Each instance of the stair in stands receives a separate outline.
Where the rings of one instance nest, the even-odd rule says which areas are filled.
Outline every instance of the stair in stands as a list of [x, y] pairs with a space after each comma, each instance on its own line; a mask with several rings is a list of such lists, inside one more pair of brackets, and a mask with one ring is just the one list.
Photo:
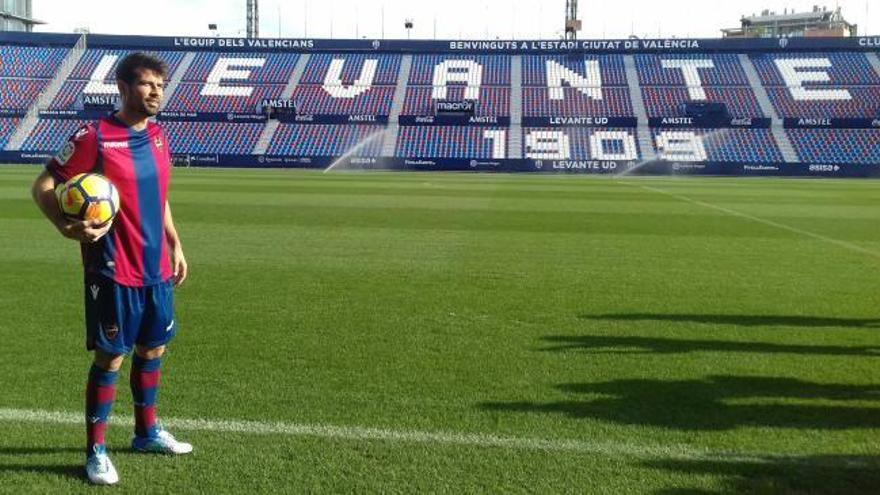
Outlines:
[[10, 150], [19, 150], [26, 140], [36, 127], [38, 123], [40, 110], [48, 108], [60, 91], [63, 85], [81, 59], [87, 47], [87, 34], [82, 34], [75, 45], [71, 48], [51, 82], [30, 107], [26, 115], [10, 138], [5, 149]]
[[624, 63], [631, 104], [638, 122], [637, 126], [638, 139], [642, 160], [647, 161], [653, 160], [657, 157], [654, 150], [653, 141], [646, 109], [640, 87], [638, 73], [634, 56], [627, 54], [624, 58]]
[[172, 98], [184, 76], [192, 64], [197, 54], [193, 52], [187, 52], [184, 56], [175, 72], [169, 76], [170, 80], [164, 91], [163, 102], [160, 110], [163, 110]]
[[[299, 56], [289, 79], [280, 97], [282, 99], [292, 99], [297, 86], [299, 83], [310, 59], [310, 54], [306, 53]], [[267, 121], [252, 152], [253, 154], [262, 155], [266, 153], [272, 141], [272, 140], [280, 125], [279, 120], [271, 119]]]
[[401, 62], [391, 109], [389, 116], [389, 121], [386, 134], [381, 153], [381, 157], [392, 157], [395, 155], [399, 132], [399, 118], [404, 106], [407, 84], [409, 80], [412, 64], [412, 55], [402, 55]]
[[866, 55], [870, 64], [880, 78], [880, 57], [878, 57], [877, 53], [873, 52], [867, 52]]
[[519, 159], [523, 157], [522, 137], [523, 139], [522, 120], [523, 111], [522, 106], [523, 93], [522, 90], [522, 57], [518, 55], [511, 57], [511, 78], [510, 101], [510, 126], [508, 134], [507, 158], [515, 159]]
[[754, 93], [765, 116], [771, 118], [771, 131], [779, 149], [784, 159], [787, 163], [794, 163], [799, 161], [797, 154], [785, 130], [782, 119], [779, 116], [774, 107], [755, 67], [750, 57], [746, 54], [739, 54], [740, 62], [745, 72]]

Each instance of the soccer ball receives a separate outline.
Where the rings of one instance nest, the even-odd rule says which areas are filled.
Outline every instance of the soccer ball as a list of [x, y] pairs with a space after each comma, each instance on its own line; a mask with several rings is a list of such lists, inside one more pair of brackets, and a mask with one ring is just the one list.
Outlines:
[[112, 220], [118, 212], [120, 207], [120, 202], [118, 190], [104, 175], [93, 173], [78, 174], [65, 183], [58, 186], [56, 192], [60, 207], [64, 215], [70, 219], [83, 220], [99, 220], [102, 225]]

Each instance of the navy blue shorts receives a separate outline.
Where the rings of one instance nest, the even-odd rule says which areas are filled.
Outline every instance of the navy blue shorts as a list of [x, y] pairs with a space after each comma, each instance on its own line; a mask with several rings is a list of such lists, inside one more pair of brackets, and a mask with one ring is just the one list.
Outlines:
[[173, 284], [171, 280], [156, 285], [144, 287], [128, 287], [120, 285], [110, 279], [100, 275], [88, 275], [85, 280], [85, 300], [87, 339], [86, 346], [89, 351], [98, 349], [109, 355], [124, 355], [130, 353], [136, 345], [153, 348], [165, 345], [171, 341], [176, 332], [173, 308]]

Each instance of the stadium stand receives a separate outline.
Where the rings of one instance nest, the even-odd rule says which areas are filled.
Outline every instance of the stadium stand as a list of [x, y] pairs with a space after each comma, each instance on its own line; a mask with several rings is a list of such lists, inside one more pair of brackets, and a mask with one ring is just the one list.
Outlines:
[[619, 160], [623, 161], [638, 160], [641, 156], [634, 129], [565, 127], [567, 128], [524, 128], [524, 152], [526, 157], [538, 159], [586, 160]]
[[185, 122], [168, 121], [161, 123], [167, 134], [170, 146], [178, 153], [208, 153], [247, 154], [252, 151], [264, 126], [262, 124], [242, 123], [210, 122]]
[[822, 118], [877, 118], [880, 114], [880, 75], [876, 73], [863, 53], [834, 53], [786, 53], [756, 54], [751, 56], [754, 64], [777, 112], [784, 118], [817, 117]]
[[435, 86], [448, 75], [455, 75], [449, 78], [450, 84], [462, 84], [490, 86], [510, 86], [510, 56], [504, 55], [463, 55], [414, 55], [412, 68], [408, 82], [410, 86]]
[[842, 88], [843, 93], [826, 97], [834, 99], [812, 99], [808, 100], [796, 97], [790, 88], [780, 87], [772, 87], [767, 90], [771, 100], [780, 116], [784, 118], [799, 118], [803, 117], [814, 118], [863, 118], [870, 119], [880, 117], [880, 86], [863, 86], [861, 87], [848, 87]]
[[403, 111], [403, 115], [434, 115], [434, 101], [450, 101], [475, 100], [475, 116], [504, 116], [509, 115], [510, 97], [510, 89], [506, 87], [480, 87], [477, 99], [469, 98], [467, 89], [463, 86], [427, 87], [410, 86], [407, 90]]
[[[351, 151], [355, 156], [364, 157], [379, 157], [382, 148], [385, 132], [383, 126], [363, 125], [309, 125], [281, 124], [268, 149], [268, 154], [299, 156], [339, 156]], [[359, 149], [354, 149], [359, 143], [363, 145]]]
[[[750, 88], [730, 87], [709, 87], [704, 89], [706, 96], [706, 101], [724, 102], [729, 112], [732, 117], [765, 117], [753, 92]], [[643, 92], [644, 103], [649, 117], [660, 117], [680, 115], [680, 106], [688, 101], [694, 101], [686, 87], [644, 87]]]
[[0, 149], [6, 146], [7, 143], [13, 132], [14, 132], [20, 121], [20, 119], [14, 118], [0, 118]]
[[[636, 50], [630, 53], [527, 50], [509, 53], [490, 48], [410, 48], [381, 50], [384, 41], [347, 49], [344, 41], [321, 49], [211, 48], [210, 38], [194, 45], [163, 39], [130, 38], [94, 36], [65, 80], [57, 77], [75, 39], [68, 35], [65, 44], [40, 41], [57, 35], [33, 34], [0, 34], [24, 39], [0, 47], [0, 145], [16, 150], [54, 154], [83, 121], [97, 116], [83, 108], [83, 94], [115, 95], [114, 69], [120, 58], [133, 50], [156, 53], [169, 64], [174, 89], [160, 117], [175, 153], [250, 157], [253, 153], [331, 158], [352, 152], [353, 156], [391, 159], [635, 161], [654, 155], [660, 159], [728, 164], [778, 163], [837, 164], [859, 167], [880, 165], [880, 73], [876, 60], [852, 41], [853, 49], [825, 48], [822, 40], [777, 42], [768, 49]], [[266, 100], [294, 102], [293, 114], [279, 116], [283, 121], [266, 124], [258, 114]], [[472, 119], [470, 109], [436, 118], [435, 102], [474, 102]], [[47, 107], [22, 119], [45, 90], [55, 95]], [[678, 118], [696, 116], [701, 111], [725, 117], [692, 121]], [[801, 42], [820, 49], [790, 49]], [[357, 124], [372, 120], [389, 124]], [[17, 125], [30, 132], [16, 132]]]
[[784, 161], [769, 129], [735, 129], [731, 128], [715, 129], [667, 129], [652, 129], [655, 149], [661, 159], [688, 161], [736, 162], [757, 163], [778, 163]]
[[455, 126], [411, 126], [402, 128], [398, 139], [396, 156], [404, 157], [423, 158], [427, 157], [436, 158], [480, 159], [503, 158], [498, 156], [498, 151], [506, 148], [506, 129], [493, 127]]
[[41, 92], [45, 89], [49, 82], [47, 79], [30, 79], [8, 78], [2, 78], [0, 81], [0, 108], [7, 110], [27, 110], [38, 97]]
[[880, 163], [880, 132], [876, 129], [789, 129], [788, 133], [800, 159], [805, 162], [812, 163], [874, 165]]
[[365, 87], [351, 86], [347, 88], [347, 94], [354, 95], [350, 98], [332, 94], [323, 85], [301, 85], [296, 88], [294, 95], [298, 112], [306, 114], [369, 115], [386, 115], [390, 113], [395, 86], [375, 86]]
[[693, 80], [689, 78], [689, 74], [697, 73], [703, 86], [720, 87], [750, 86], [744, 70], [735, 54], [684, 54], [664, 55], [640, 54], [635, 57], [639, 78], [641, 86], [693, 86]]
[[237, 83], [258, 84], [283, 84], [287, 82], [299, 57], [297, 54], [279, 53], [227, 53], [203, 52], [196, 55], [195, 59], [183, 77], [182, 82], [211, 83], [217, 83], [222, 75], [224, 79], [232, 80]]
[[219, 112], [256, 113], [263, 99], [272, 99], [281, 97], [285, 84], [272, 84], [222, 85], [229, 90], [235, 90], [233, 94], [219, 94], [215, 91], [211, 91], [206, 83], [195, 83], [189, 82], [180, 84], [175, 93], [166, 105], [165, 110], [176, 112]]
[[[82, 108], [81, 96], [85, 94], [113, 95], [117, 93], [115, 78], [115, 71], [119, 61], [127, 54], [136, 50], [104, 49], [87, 49], [63, 86], [49, 107], [53, 110], [78, 110]], [[169, 65], [169, 74], [173, 74], [184, 57], [184, 52], [161, 51], [163, 52], [151, 52], [163, 59]]]
[[[582, 86], [601, 87], [627, 87], [627, 82], [623, 56], [616, 55], [578, 55], [565, 56], [524, 56], [522, 65], [523, 69], [523, 86], [551, 87], [563, 85], [559, 82], [564, 79], [566, 85], [574, 87]], [[578, 78], [572, 76], [569, 71], [590, 82], [579, 84]], [[600, 80], [600, 84], [595, 84], [596, 80]]]
[[[591, 95], [582, 90], [587, 88], [563, 87], [552, 88], [540, 87], [523, 87], [523, 112], [525, 117], [566, 117], [589, 116], [614, 117], [633, 117], [634, 115], [628, 89], [619, 87], [607, 88], [592, 88], [599, 91]], [[557, 95], [550, 97], [555, 90]]]
[[31, 151], [38, 151], [54, 153], [61, 149], [68, 138], [80, 127], [87, 122], [86, 120], [72, 119], [41, 119], [34, 130], [22, 146], [22, 150]]
[[51, 48], [20, 46], [12, 46], [2, 45], [0, 49], [0, 77], [44, 79], [50, 79], [55, 75], [68, 51], [64, 48]]
[[294, 94], [298, 112], [308, 114], [351, 115], [389, 115], [401, 61], [400, 55], [360, 54], [316, 54], [310, 58], [299, 84]]
[[347, 85], [353, 85], [362, 74], [365, 63], [369, 60], [373, 60], [368, 67], [375, 63], [374, 76], [370, 83], [377, 86], [396, 86], [400, 65], [401, 55], [333, 53], [334, 54], [315, 54], [311, 56], [299, 84], [323, 85], [332, 65], [334, 69], [339, 69], [340, 80]]
[[732, 117], [765, 117], [736, 54], [686, 54], [664, 55], [641, 54], [635, 56], [644, 101], [649, 118], [681, 115], [680, 107], [687, 102], [715, 102], [724, 103]]
[[[831, 86], [848, 86], [865, 85], [880, 86], [880, 76], [874, 71], [863, 53], [834, 52], [826, 53], [776, 53], [754, 54], [750, 56], [761, 78], [761, 82], [766, 86], [787, 86], [789, 81], [786, 77], [792, 77], [803, 71], [817, 71], [828, 74], [828, 80], [821, 84]], [[787, 65], [781, 61], [794, 61]]]
[[119, 61], [127, 54], [136, 51], [144, 51], [158, 56], [168, 64], [171, 74], [175, 71], [184, 56], [184, 52], [174, 51], [159, 51], [128, 49], [106, 49], [92, 48], [86, 50], [79, 62], [70, 75], [69, 80], [90, 80], [100, 65], [102, 70], [100, 75], [104, 75], [103, 81], [112, 84], [115, 80], [115, 71]]

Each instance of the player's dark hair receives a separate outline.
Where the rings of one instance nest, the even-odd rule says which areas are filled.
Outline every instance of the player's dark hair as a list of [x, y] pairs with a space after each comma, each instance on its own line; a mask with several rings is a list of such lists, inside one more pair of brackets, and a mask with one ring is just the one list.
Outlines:
[[137, 71], [143, 69], [153, 71], [164, 78], [167, 76], [168, 68], [167, 64], [157, 57], [141, 52], [133, 52], [123, 58], [118, 65], [116, 71], [116, 79], [124, 82], [129, 85], [134, 83], [138, 76]]

